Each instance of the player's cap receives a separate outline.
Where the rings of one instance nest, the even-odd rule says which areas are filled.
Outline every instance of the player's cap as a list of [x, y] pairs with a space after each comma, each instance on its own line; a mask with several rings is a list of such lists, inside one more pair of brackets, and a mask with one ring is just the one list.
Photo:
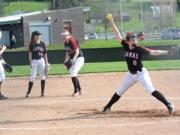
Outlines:
[[140, 32], [140, 35], [146, 35], [142, 32]]
[[139, 32], [137, 35], [137, 37], [144, 36], [146, 35], [142, 32]]
[[38, 36], [42, 34], [38, 31], [33, 31], [32, 34], [32, 36]]
[[126, 39], [130, 40], [131, 39], [136, 39], [138, 37], [132, 32], [127, 32], [126, 35]]

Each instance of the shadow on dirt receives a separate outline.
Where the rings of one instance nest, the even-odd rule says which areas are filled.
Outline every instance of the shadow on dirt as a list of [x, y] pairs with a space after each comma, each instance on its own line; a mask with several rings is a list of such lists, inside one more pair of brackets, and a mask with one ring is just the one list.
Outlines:
[[180, 110], [176, 110], [173, 114], [168, 114], [168, 112], [164, 110], [154, 110], [156, 109], [150, 110], [144, 110], [126, 111], [114, 111], [107, 113], [102, 113], [96, 109], [91, 109], [93, 110], [84, 110], [80, 113], [76, 113], [71, 115], [71, 116], [59, 118], [49, 119], [32, 120], [18, 121], [0, 121], [0, 125], [3, 124], [14, 124], [31, 123], [40, 123], [49, 122], [68, 121], [81, 120], [102, 119], [119, 118], [140, 118], [138, 119], [145, 118], [151, 118], [156, 119], [171, 117], [171, 118], [180, 117]]
[[61, 121], [65, 121], [82, 120], [101, 119], [120, 118], [124, 117], [125, 118], [157, 118], [172, 117], [180, 117], [180, 110], [176, 110], [173, 114], [168, 114], [168, 112], [164, 110], [154, 110], [156, 109], [150, 110], [144, 110], [126, 111], [114, 111], [104, 114], [106, 113], [102, 113], [95, 109], [91, 109], [93, 110], [83, 110], [82, 113], [77, 113], [67, 117], [58, 118], [50, 119], [34, 120], [15, 121], [0, 121], [0, 125], [3, 124], [14, 124], [31, 123], [37, 123], [52, 122], [57, 121], [55, 122]]

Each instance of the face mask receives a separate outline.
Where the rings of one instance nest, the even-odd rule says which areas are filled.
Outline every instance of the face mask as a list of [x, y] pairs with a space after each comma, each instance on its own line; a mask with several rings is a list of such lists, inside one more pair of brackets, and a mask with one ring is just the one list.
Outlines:
[[65, 32], [62, 32], [61, 34], [64, 38], [65, 39], [70, 39], [70, 37], [69, 33]]
[[134, 42], [134, 44], [137, 44], [137, 39], [135, 38], [130, 39], [131, 42]]
[[137, 39], [135, 39], [135, 44], [137, 44]]

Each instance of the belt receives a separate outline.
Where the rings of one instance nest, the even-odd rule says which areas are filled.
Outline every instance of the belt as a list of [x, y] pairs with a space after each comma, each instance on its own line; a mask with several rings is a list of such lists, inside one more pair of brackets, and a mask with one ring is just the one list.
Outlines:
[[136, 71], [128, 71], [132, 74], [137, 74], [138, 72], [142, 72], [144, 70], [140, 69]]
[[37, 59], [31, 59], [34, 60], [41, 60], [43, 58], [39, 58]]

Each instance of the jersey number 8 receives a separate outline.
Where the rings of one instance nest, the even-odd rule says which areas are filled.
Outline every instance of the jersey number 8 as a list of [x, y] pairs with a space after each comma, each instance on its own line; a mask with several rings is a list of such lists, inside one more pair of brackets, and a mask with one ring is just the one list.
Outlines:
[[133, 60], [133, 65], [136, 66], [137, 64], [137, 60]]

